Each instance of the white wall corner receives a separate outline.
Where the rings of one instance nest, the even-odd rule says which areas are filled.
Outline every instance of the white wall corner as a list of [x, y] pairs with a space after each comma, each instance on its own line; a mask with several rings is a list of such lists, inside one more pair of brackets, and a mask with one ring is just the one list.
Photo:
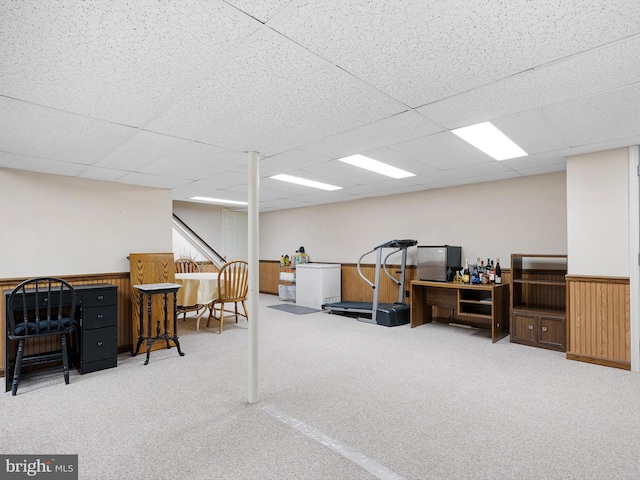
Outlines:
[[640, 372], [640, 250], [640, 190], [639, 161], [640, 147], [636, 145], [629, 147], [629, 251], [630, 264], [629, 268], [630, 286], [630, 329], [631, 361], [631, 371]]

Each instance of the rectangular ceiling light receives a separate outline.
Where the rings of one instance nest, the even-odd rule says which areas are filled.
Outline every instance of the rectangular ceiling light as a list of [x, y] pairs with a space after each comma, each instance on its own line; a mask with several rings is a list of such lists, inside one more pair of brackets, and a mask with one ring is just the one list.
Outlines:
[[230, 200], [199, 196], [191, 197], [191, 200], [195, 200], [212, 203], [219, 204], [239, 205], [244, 206], [248, 205], [248, 202]]
[[330, 191], [342, 189], [342, 187], [340, 187], [324, 183], [306, 179], [285, 174], [280, 174], [269, 177], [272, 179], [283, 181], [296, 184]]
[[346, 163], [368, 170], [396, 179], [406, 178], [408, 177], [415, 176], [415, 174], [411, 173], [384, 163], [359, 154], [358, 154], [338, 159], [340, 161]]
[[503, 160], [525, 156], [529, 155], [493, 125], [489, 121], [453, 130], [451, 132], [476, 147], [496, 160]]

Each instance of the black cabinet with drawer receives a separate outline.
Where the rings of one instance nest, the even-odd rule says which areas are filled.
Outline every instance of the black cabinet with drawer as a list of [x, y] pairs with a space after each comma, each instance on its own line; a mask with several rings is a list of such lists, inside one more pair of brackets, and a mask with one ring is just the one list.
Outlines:
[[[76, 319], [78, 327], [76, 333], [77, 345], [72, 346], [73, 363], [81, 374], [97, 371], [117, 366], [117, 286], [105, 283], [99, 284], [72, 285], [77, 293]], [[5, 361], [4, 370], [6, 391], [10, 390], [10, 382], [17, 342], [10, 342], [7, 331], [5, 331]], [[26, 302], [32, 306], [35, 302], [35, 292], [27, 290]], [[35, 352], [44, 352], [48, 344], [44, 342], [35, 346]], [[9, 309], [8, 300], [11, 290], [5, 290], [5, 307]], [[63, 299], [63, 306], [69, 306], [71, 302], [71, 297]], [[42, 296], [40, 300], [43, 308], [46, 307], [46, 297]]]
[[84, 285], [75, 287], [78, 294], [77, 318], [79, 322], [78, 337], [78, 349], [74, 359], [75, 366], [81, 374], [92, 372], [117, 366], [117, 286], [106, 284], [97, 284], [95, 285]]

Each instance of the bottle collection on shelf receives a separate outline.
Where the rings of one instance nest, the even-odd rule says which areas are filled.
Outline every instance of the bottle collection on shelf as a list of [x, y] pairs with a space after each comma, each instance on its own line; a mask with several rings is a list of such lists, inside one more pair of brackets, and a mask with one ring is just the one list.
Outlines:
[[296, 281], [296, 271], [295, 269], [296, 265], [300, 265], [309, 263], [309, 255], [305, 253], [304, 247], [302, 245], [296, 253], [290, 257], [287, 255], [282, 255], [280, 261], [280, 270], [279, 277], [280, 281], [295, 283]]
[[478, 258], [476, 262], [470, 268], [467, 259], [465, 259], [465, 265], [463, 269], [455, 272], [455, 276], [453, 278], [453, 283], [476, 284], [502, 284], [502, 275], [499, 258], [496, 258], [495, 266], [493, 260], [488, 259], [486, 264]]

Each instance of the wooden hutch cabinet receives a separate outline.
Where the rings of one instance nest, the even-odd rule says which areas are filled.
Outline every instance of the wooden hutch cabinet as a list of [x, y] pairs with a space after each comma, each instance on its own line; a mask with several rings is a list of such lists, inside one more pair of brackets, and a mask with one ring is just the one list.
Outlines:
[[511, 254], [511, 321], [510, 330], [511, 342], [566, 352], [566, 287], [567, 255], [551, 255]]

